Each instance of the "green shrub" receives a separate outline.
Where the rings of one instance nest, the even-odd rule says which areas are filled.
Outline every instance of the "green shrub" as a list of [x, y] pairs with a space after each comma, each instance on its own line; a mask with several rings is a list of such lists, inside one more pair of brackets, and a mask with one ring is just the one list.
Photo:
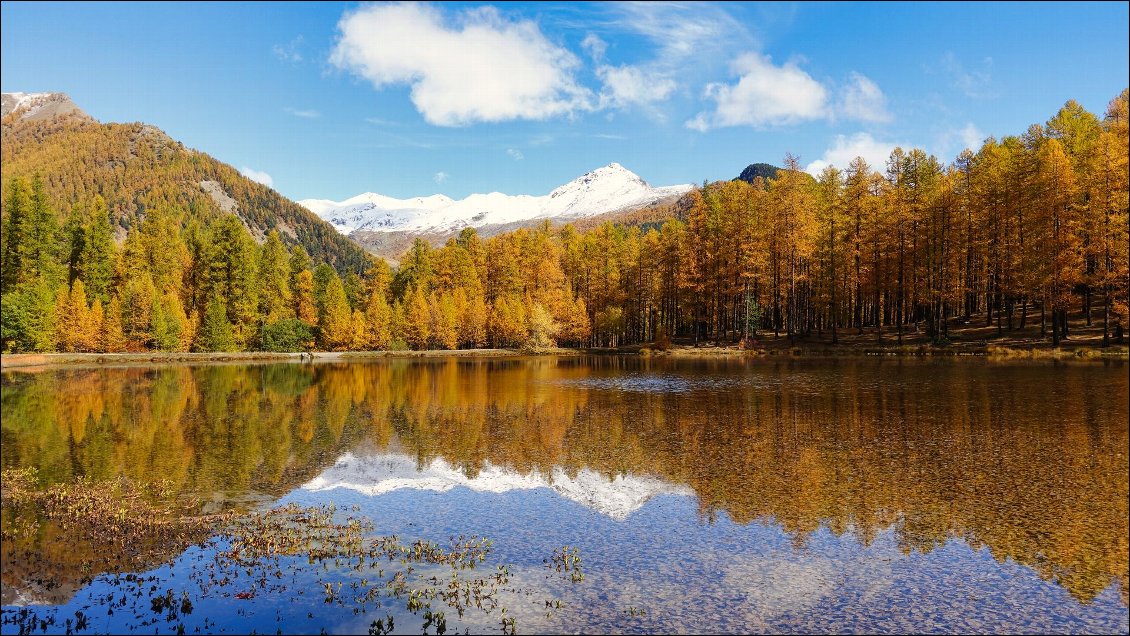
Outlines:
[[295, 319], [284, 319], [264, 326], [262, 334], [262, 347], [264, 351], [275, 352], [299, 352], [309, 350], [312, 346], [314, 339], [314, 331], [312, 326], [303, 321]]

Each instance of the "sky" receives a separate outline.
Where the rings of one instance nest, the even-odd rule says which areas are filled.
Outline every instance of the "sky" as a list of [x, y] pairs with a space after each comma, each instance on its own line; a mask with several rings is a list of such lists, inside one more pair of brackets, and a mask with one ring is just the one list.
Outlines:
[[857, 154], [880, 166], [894, 146], [923, 148], [948, 163], [964, 148], [1045, 122], [1070, 98], [1101, 117], [1108, 102], [1130, 84], [1130, 3], [607, 3], [393, 4], [321, 3], [49, 4], [3, 2], [0, 11], [0, 88], [5, 92], [64, 92], [101, 122], [150, 122], [190, 147], [204, 151], [290, 197], [341, 200], [368, 190], [400, 198], [442, 193], [457, 199], [478, 191], [540, 195], [592, 169], [617, 161], [656, 186], [734, 178], [750, 162], [781, 164], [787, 152], [813, 173], [829, 163], [843, 168]]

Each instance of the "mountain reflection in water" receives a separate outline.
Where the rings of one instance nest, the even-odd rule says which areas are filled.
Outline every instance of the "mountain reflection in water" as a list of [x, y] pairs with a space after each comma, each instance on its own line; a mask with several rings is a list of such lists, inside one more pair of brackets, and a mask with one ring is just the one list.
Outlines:
[[[374, 499], [409, 488], [440, 492], [464, 488], [481, 495], [544, 490], [620, 522], [644, 513], [658, 495], [681, 495], [694, 503], [701, 524], [723, 515], [736, 524], [773, 526], [791, 538], [793, 551], [830, 537], [850, 536], [863, 547], [891, 541], [902, 554], [930, 554], [956, 542], [987, 552], [999, 563], [1014, 561], [1066, 590], [1084, 606], [1113, 585], [1124, 608], [1128, 600], [1128, 375], [1123, 364], [1042, 364], [901, 360], [688, 360], [623, 357], [397, 360], [368, 363], [176, 366], [75, 369], [3, 375], [2, 467], [36, 467], [48, 483], [83, 477], [173, 481], [175, 491], [201, 499], [204, 509], [245, 508], [304, 491], [329, 496], [344, 489]], [[825, 566], [753, 559], [729, 563], [720, 571], [733, 582], [759, 577], [820, 581], [804, 594], [782, 587], [763, 604], [818, 595], [832, 577], [789, 569]], [[14, 547], [4, 542], [4, 603], [10, 603], [27, 573], [12, 562]], [[79, 578], [66, 568], [80, 557], [57, 555], [45, 576]]]

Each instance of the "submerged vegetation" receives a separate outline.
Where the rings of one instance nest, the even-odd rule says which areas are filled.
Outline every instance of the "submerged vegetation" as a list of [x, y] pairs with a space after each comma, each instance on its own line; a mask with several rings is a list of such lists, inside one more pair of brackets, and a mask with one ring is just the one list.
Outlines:
[[[624, 474], [652, 475], [694, 489], [703, 519], [723, 514], [741, 525], [769, 520], [801, 545], [823, 526], [868, 545], [889, 529], [906, 552], [930, 552], [956, 536], [988, 549], [995, 559], [1024, 564], [1088, 603], [1114, 582], [1127, 595], [1127, 377], [1120, 361], [983, 364], [975, 360], [786, 360], [572, 357], [567, 358], [395, 360], [375, 363], [180, 366], [82, 369], [3, 374], [3, 466], [38, 466], [42, 484], [69, 484], [87, 478], [105, 483], [124, 475], [137, 484], [165, 479], [167, 491], [203, 499], [197, 515], [244, 509], [284, 495], [322, 473], [345, 453], [396, 448], [424, 466], [441, 459], [471, 478], [498, 466], [520, 474], [593, 471], [609, 479]], [[51, 548], [61, 571], [101, 550], [72, 542]], [[567, 547], [550, 564], [580, 566]], [[562, 577], [593, 574], [587, 557], [582, 570], [561, 570]]]
[[[99, 579], [103, 584], [99, 606], [64, 617], [52, 608], [43, 613], [26, 608], [5, 608], [2, 623], [24, 633], [90, 630], [116, 614], [125, 629], [184, 633], [195, 602], [211, 597], [250, 600], [259, 595], [323, 595], [324, 603], [352, 609], [356, 615], [403, 605], [408, 613], [422, 617], [424, 633], [445, 634], [448, 610], [461, 619], [468, 611], [499, 612], [499, 628], [513, 633], [515, 622], [502, 604], [501, 593], [509, 590], [509, 566], [486, 567], [492, 541], [479, 537], [452, 537], [447, 548], [428, 541], [403, 542], [397, 537], [374, 536], [371, 521], [349, 515], [333, 506], [301, 507], [294, 504], [241, 514], [192, 515], [191, 504], [175, 502], [165, 485], [135, 485], [127, 481], [98, 482], [85, 479], [41, 488], [34, 470], [4, 470], [2, 491], [5, 585], [19, 580], [18, 588], [49, 594], [57, 582], [47, 561], [76, 545], [96, 546], [87, 558], [68, 566], [82, 575], [81, 585]], [[178, 558], [192, 545], [200, 550], [176, 590], [155, 574], [137, 574]], [[371, 633], [388, 633], [394, 628], [394, 614], [387, 614], [369, 624]], [[574, 548], [565, 567], [578, 583], [580, 556]], [[545, 607], [561, 608], [561, 602], [550, 600]], [[23, 601], [43, 601], [33, 593]], [[18, 564], [20, 573], [8, 569]]]
[[[35, 172], [54, 164], [9, 162], [9, 126], [5, 130], [3, 213], [0, 348], [18, 352], [398, 350], [497, 347], [610, 346], [654, 342], [662, 349], [674, 337], [688, 341], [743, 342], [760, 333], [784, 334], [791, 342], [816, 334], [901, 343], [911, 330], [942, 346], [969, 324], [995, 328], [997, 337], [1039, 324], [1036, 341], [1057, 344], [1074, 336], [1068, 313], [1078, 314], [1077, 325], [1099, 328], [1102, 345], [1121, 340], [1128, 323], [1128, 94], [1123, 91], [1100, 119], [1072, 100], [1044, 124], [961, 153], [949, 166], [918, 149], [895, 149], [885, 166], [870, 166], [858, 157], [843, 172], [829, 167], [815, 180], [791, 156], [774, 176], [705, 184], [682, 201], [677, 217], [647, 228], [606, 223], [587, 232], [545, 225], [482, 239], [470, 228], [437, 250], [419, 238], [395, 270], [379, 259], [316, 263], [302, 245], [329, 259], [328, 238], [304, 235], [305, 242], [260, 222], [263, 209], [246, 210], [257, 222], [219, 212], [191, 195], [187, 203], [158, 189], [135, 219], [120, 199], [109, 203], [78, 175]], [[238, 190], [247, 206], [264, 199], [266, 187]], [[53, 122], [18, 124], [54, 134]]]

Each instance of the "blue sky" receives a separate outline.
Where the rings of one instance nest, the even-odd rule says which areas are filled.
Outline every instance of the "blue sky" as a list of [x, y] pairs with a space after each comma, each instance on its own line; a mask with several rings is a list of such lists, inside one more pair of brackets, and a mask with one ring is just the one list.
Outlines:
[[593, 168], [618, 161], [656, 186], [730, 178], [751, 162], [779, 163], [788, 151], [814, 170], [828, 161], [840, 165], [858, 153], [876, 162], [895, 144], [921, 147], [947, 161], [984, 137], [1021, 133], [1029, 124], [1046, 121], [1068, 98], [1101, 115], [1108, 101], [1130, 83], [1128, 3], [878, 4], [388, 4], [45, 4], [4, 2], [0, 25], [0, 87], [4, 91], [62, 91], [102, 121], [142, 121], [159, 126], [183, 143], [257, 175], [291, 198], [343, 199], [366, 190], [403, 198], [439, 192], [458, 198], [473, 192], [543, 193]]

